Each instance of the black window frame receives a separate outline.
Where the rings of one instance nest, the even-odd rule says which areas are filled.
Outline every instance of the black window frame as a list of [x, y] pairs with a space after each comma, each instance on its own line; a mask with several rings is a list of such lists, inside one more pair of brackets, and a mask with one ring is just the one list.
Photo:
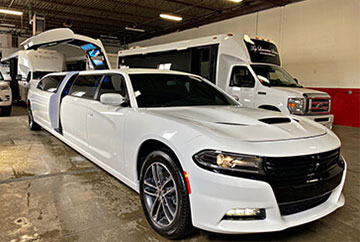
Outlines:
[[[107, 74], [103, 74], [103, 76], [101, 80], [99, 85], [98, 86], [96, 91], [94, 100], [95, 100], [100, 102], [100, 97], [99, 92], [100, 94], [101, 87], [104, 81], [106, 76], [113, 76], [118, 75], [122, 77], [122, 80], [124, 84], [125, 94], [124, 99], [125, 97], [127, 101], [121, 106], [124, 107], [131, 107], [130, 100], [130, 98], [127, 83], [126, 85], [126, 80], [124, 75], [120, 73], [105, 73]], [[112, 93], [116, 93], [118, 92], [114, 92]]]
[[[42, 91], [51, 93], [55, 93], [57, 92], [60, 85], [65, 78], [66, 76], [66, 74], [62, 75], [54, 75], [44, 76], [39, 82], [36, 87], [38, 89]], [[56, 90], [54, 92], [45, 90], [39, 86], [43, 83], [43, 82], [45, 79], [50, 78], [52, 77], [61, 77], [63, 78], [59, 81], [57, 87], [56, 85]]]
[[[252, 73], [251, 72], [249, 67], [245, 65], [237, 65], [233, 66], [231, 71], [230, 78], [229, 86], [231, 87], [248, 88], [254, 88], [255, 86], [256, 81]], [[234, 76], [235, 72], [234, 74], [236, 68], [244, 68], [244, 69], [246, 68], [248, 72], [252, 79], [253, 83], [253, 85], [251, 86], [235, 85], [233, 80]]]
[[[97, 74], [98, 73], [91, 74], [88, 73], [84, 74], [78, 74], [74, 80], [72, 82], [71, 87], [70, 85], [68, 93], [67, 95], [72, 97], [85, 99], [92, 100], [96, 100], [95, 98], [97, 95], [100, 85], [102, 82], [104, 78], [105, 74], [101, 73]], [[101, 76], [101, 78], [97, 86], [93, 96], [92, 98], [88, 97], [78, 96], [72, 95], [72, 93], [70, 93], [72, 88], [80, 76], [81, 77], [83, 76]]]

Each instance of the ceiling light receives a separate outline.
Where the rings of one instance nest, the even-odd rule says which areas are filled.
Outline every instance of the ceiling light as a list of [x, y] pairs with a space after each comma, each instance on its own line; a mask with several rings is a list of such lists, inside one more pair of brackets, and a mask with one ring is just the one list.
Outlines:
[[19, 16], [23, 15], [23, 12], [13, 10], [1, 9], [0, 8], [0, 13], [13, 15], [17, 15]]
[[129, 27], [125, 27], [125, 30], [133, 31], [138, 32], [145, 32], [145, 30], [143, 29]]
[[162, 18], [171, 20], [176, 21], [182, 21], [183, 18], [182, 17], [168, 14], [160, 14], [159, 16]]
[[244, 0], [228, 0], [235, 3], [239, 3], [243, 1]]

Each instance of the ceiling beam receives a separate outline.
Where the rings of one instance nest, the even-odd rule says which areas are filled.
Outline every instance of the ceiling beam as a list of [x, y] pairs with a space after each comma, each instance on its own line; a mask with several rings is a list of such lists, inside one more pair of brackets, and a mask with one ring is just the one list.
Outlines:
[[[36, 2], [44, 3], [48, 4], [51, 3], [52, 6], [61, 7], [80, 8], [78, 9], [84, 10], [84, 9], [93, 11], [98, 13], [101, 14], [108, 12], [109, 12], [109, 9], [107, 9], [101, 8], [101, 4], [100, 6], [95, 8], [95, 7], [84, 6], [80, 4], [74, 3], [68, 4], [70, 3], [58, 2], [49, 2], [48, 0], [36, 0]], [[124, 11], [119, 12], [114, 8], [110, 10], [112, 14], [117, 14], [121, 16], [128, 16], [136, 18], [151, 19], [153, 18], [151, 17], [139, 14], [134, 14]], [[116, 19], [111, 17], [110, 17], [109, 19]], [[36, 5], [32, 5], [35, 7], [36, 9]]]
[[[35, 6], [32, 6], [32, 11], [41, 13], [48, 14], [58, 15], [62, 17], [63, 17], [64, 21], [70, 19], [76, 21], [80, 21], [85, 18], [88, 19], [94, 19], [94, 15], [88, 14], [86, 14], [86, 11], [82, 11], [82, 13], [77, 13], [75, 14], [71, 12], [55, 10], [51, 9], [40, 8]], [[107, 23], [116, 25], [119, 23], [124, 23], [127, 25], [134, 25], [134, 22], [133, 22], [126, 20], [113, 17], [109, 18], [107, 18], [100, 16], [95, 16], [95, 21], [91, 22], [96, 25], [99, 21], [100, 20]], [[14, 5], [13, 4], [14, 8], [25, 11], [30, 11], [27, 7], [19, 5]], [[144, 27], [152, 28], [156, 28], [159, 26], [155, 25], [145, 24]], [[47, 20], [51, 22], [51, 18]]]

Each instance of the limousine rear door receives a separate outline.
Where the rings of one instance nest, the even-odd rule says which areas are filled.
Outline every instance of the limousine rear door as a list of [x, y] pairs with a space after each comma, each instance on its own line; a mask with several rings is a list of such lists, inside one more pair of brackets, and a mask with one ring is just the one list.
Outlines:
[[94, 98], [99, 84], [103, 78], [103, 74], [80, 74], [74, 81], [69, 90], [67, 95], [62, 99], [60, 109], [60, 120], [63, 134], [65, 138], [83, 150], [87, 152], [89, 151], [88, 147], [87, 130], [87, 121], [88, 107], [90, 103]]
[[91, 69], [97, 70], [102, 69], [112, 69], [109, 61], [104, 47], [101, 41], [86, 36], [75, 34], [71, 29], [65, 28], [58, 28], [43, 32], [35, 36], [29, 38], [20, 44], [23, 45], [26, 50], [42, 48], [49, 48], [54, 49], [59, 48], [58, 51], [61, 52], [65, 51], [64, 46], [68, 46], [68, 48], [74, 47], [79, 50], [86, 56], [89, 61]]
[[48, 128], [54, 129], [53, 125], [55, 121], [54, 118], [54, 112], [50, 108], [55, 100], [56, 102], [56, 94], [59, 86], [61, 82], [64, 78], [66, 74], [61, 74], [57, 75], [52, 75], [46, 76], [40, 80], [33, 92], [33, 96], [31, 106], [33, 114], [35, 118], [35, 121]]

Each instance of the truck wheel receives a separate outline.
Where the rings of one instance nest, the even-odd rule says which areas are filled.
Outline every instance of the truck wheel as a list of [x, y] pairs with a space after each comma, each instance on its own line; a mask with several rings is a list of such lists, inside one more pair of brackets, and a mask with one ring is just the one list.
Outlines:
[[179, 239], [184, 237], [193, 231], [191, 220], [189, 197], [184, 176], [183, 176], [182, 172], [168, 153], [170, 153], [158, 150], [153, 152], [148, 155], [141, 169], [140, 184], [140, 195], [143, 211], [148, 222], [155, 231], [161, 235], [169, 239]]
[[29, 129], [34, 131], [39, 130], [42, 128], [34, 121], [32, 111], [30, 106], [29, 104], [28, 111], [28, 115]]
[[2, 107], [1, 109], [2, 115], [6, 116], [10, 116], [12, 111], [12, 106], [8, 106], [6, 107]]

